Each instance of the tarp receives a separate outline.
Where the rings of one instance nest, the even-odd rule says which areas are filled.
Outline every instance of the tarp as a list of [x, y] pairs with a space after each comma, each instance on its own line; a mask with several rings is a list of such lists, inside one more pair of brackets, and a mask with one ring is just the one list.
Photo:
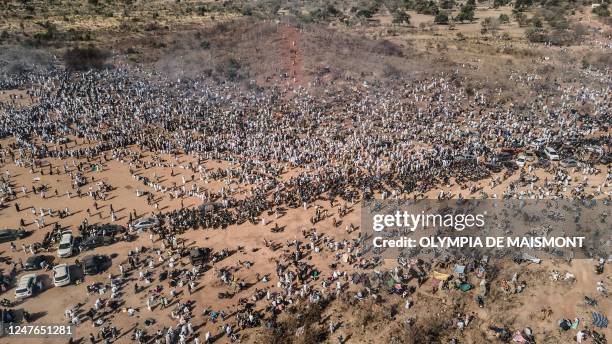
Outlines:
[[442, 281], [443, 281], [447, 280], [450, 276], [450, 275], [437, 272], [438, 271], [433, 271], [432, 273], [432, 277], [435, 279]]
[[518, 331], [514, 334], [513, 339], [513, 341], [517, 343], [527, 343], [526, 339], [523, 336], [520, 331]]
[[560, 319], [558, 323], [560, 328], [566, 331], [570, 329], [572, 324], [569, 320], [565, 319]]
[[472, 285], [464, 282], [465, 283], [462, 283], [458, 286], [461, 291], [466, 292], [472, 289]]
[[600, 313], [594, 312], [592, 312], [593, 321], [593, 325], [602, 328], [607, 328], [609, 322], [607, 317]]
[[526, 253], [523, 253], [522, 258], [523, 259], [529, 261], [530, 261], [536, 264], [540, 264], [541, 260], [541, 259], [538, 258], [530, 255]]
[[454, 269], [454, 273], [460, 274], [464, 274], [465, 272], [466, 266], [460, 265], [455, 265]]
[[577, 317], [574, 322], [572, 324], [571, 328], [573, 329], [577, 329], [580, 323], [580, 321]]

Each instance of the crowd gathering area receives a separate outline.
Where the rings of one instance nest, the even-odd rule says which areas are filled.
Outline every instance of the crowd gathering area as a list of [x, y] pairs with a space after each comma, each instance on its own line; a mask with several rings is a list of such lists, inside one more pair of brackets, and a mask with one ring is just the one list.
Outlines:
[[[391, 342], [387, 328], [409, 329], [448, 311], [453, 319], [442, 331], [439, 343], [605, 343], [611, 332], [601, 324], [612, 308], [608, 295], [612, 282], [607, 255], [567, 261], [430, 260], [384, 260], [367, 253], [373, 248], [360, 227], [361, 203], [373, 199], [569, 199], [610, 203], [612, 178], [610, 145], [612, 96], [609, 74], [596, 83], [547, 81], [550, 87], [521, 102], [501, 101], [497, 89], [465, 87], [461, 76], [451, 73], [381, 84], [352, 81], [314, 93], [307, 88], [251, 87], [201, 78], [171, 77], [142, 70], [117, 68], [84, 72], [57, 71], [8, 77], [0, 81], [0, 294], [6, 321], [74, 325], [75, 335], [69, 338], [0, 338], [0, 342], [163, 343], [264, 342], [260, 333], [275, 333], [277, 342], [298, 342], [308, 337], [311, 325], [288, 331], [284, 320], [308, 309], [326, 309], [316, 326], [326, 329], [316, 336], [321, 343]], [[361, 306], [362, 312], [385, 315], [383, 324], [355, 326], [357, 315], [348, 308]], [[508, 80], [521, 88], [542, 80], [543, 75], [517, 73]], [[507, 318], [497, 316], [501, 304], [521, 304], [506, 311]]]

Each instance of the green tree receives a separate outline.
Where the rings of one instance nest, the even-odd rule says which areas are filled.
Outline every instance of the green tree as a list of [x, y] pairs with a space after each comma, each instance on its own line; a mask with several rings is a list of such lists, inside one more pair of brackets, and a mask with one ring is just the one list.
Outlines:
[[468, 4], [462, 6], [460, 13], [457, 15], [455, 19], [460, 22], [464, 22], [466, 21], [473, 22], [475, 17], [475, 8]]
[[436, 3], [437, 2], [431, 1], [419, 0], [415, 5], [415, 10], [420, 14], [432, 15], [436, 15], [439, 11], [439, 9]]
[[498, 19], [500, 23], [505, 24], [509, 23], [510, 21], [509, 15], [501, 13], [503, 14], [500, 14]]
[[441, 0], [440, 3], [440, 7], [444, 9], [450, 9], [454, 8], [455, 4], [455, 0]]
[[516, 10], [522, 11], [533, 5], [533, 0], [516, 0], [514, 6]]
[[496, 8], [500, 7], [505, 6], [511, 2], [511, 0], [494, 0], [493, 5], [494, 8]]
[[449, 23], [449, 19], [448, 15], [444, 12], [440, 11], [435, 17], [434, 19], [434, 23], [440, 25], [446, 25]]

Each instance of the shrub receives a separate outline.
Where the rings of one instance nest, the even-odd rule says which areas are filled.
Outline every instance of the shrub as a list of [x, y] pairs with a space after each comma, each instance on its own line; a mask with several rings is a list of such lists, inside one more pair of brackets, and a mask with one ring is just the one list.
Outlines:
[[399, 24], [403, 23], [408, 24], [410, 24], [410, 16], [405, 11], [401, 10], [398, 10], [393, 13], [393, 23]]
[[449, 19], [448, 15], [444, 12], [440, 12], [435, 16], [434, 21], [434, 23], [440, 25], [446, 25], [449, 23]]
[[516, 10], [522, 11], [533, 5], [533, 0], [516, 0], [514, 6]]
[[524, 27], [527, 26], [528, 22], [528, 18], [527, 17], [524, 13], [520, 12], [515, 12], [514, 15], [516, 20], [520, 27]]
[[531, 42], [536, 43], [542, 43], [546, 41], [546, 35], [544, 31], [540, 28], [533, 26], [532, 26], [525, 31], [525, 35], [527, 39]]
[[467, 5], [462, 6], [460, 13], [456, 16], [455, 20], [462, 22], [467, 21], [471, 22], [474, 20], [475, 14], [475, 10], [473, 6], [469, 5], [465, 4]]
[[601, 4], [601, 5], [593, 9], [593, 13], [594, 13], [601, 17], [608, 17], [610, 16], [610, 12], [607, 4]]
[[453, 0], [442, 0], [440, 3], [440, 7], [444, 9], [450, 9], [454, 8], [455, 4], [455, 1]]
[[437, 5], [434, 1], [420, 1], [415, 5], [415, 9], [419, 14], [434, 15], [438, 14], [439, 10], [438, 6]]
[[494, 0], [493, 5], [494, 8], [496, 8], [507, 5], [512, 1], [510, 0]]
[[358, 17], [371, 18], [374, 14], [374, 12], [369, 9], [361, 9], [356, 12], [356, 16]]

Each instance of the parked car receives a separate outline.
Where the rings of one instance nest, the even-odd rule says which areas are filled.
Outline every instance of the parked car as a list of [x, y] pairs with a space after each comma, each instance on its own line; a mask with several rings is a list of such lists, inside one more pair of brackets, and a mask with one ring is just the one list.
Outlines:
[[547, 147], [544, 149], [544, 153], [549, 160], [554, 161], [559, 161], [559, 156], [555, 149], [551, 147]]
[[539, 138], [530, 143], [530, 146], [534, 148], [534, 149], [538, 149], [545, 145], [547, 141], [547, 140], [543, 138]]
[[104, 256], [95, 254], [97, 255], [91, 255], [85, 256], [81, 262], [81, 266], [85, 275], [93, 275], [98, 273], [102, 271], [103, 265], [105, 263], [106, 259]]
[[158, 219], [153, 217], [148, 217], [150, 218], [146, 218], [140, 219], [134, 223], [133, 228], [134, 228], [138, 230], [145, 230], [156, 226], [160, 224]]
[[192, 265], [200, 265], [204, 263], [208, 260], [211, 250], [207, 248], [194, 248], [189, 251], [189, 258], [191, 262]]
[[69, 266], [66, 264], [62, 264], [55, 266], [53, 269], [53, 282], [56, 287], [59, 287], [69, 285], [71, 282], [71, 278], [69, 270]]
[[34, 293], [36, 288], [37, 274], [28, 274], [21, 277], [19, 281], [15, 290], [15, 298], [20, 299], [26, 298], [32, 296]]
[[27, 232], [23, 230], [7, 229], [4, 229], [0, 230], [0, 243], [13, 241], [16, 240], [20, 239], [26, 236]]
[[74, 242], [74, 238], [71, 231], [64, 231], [63, 233], [62, 231], [60, 242], [58, 248], [57, 255], [62, 258], [69, 257], [72, 255], [74, 247], [73, 248]]
[[516, 162], [517, 166], [521, 167], [521, 168], [525, 166], [526, 162], [526, 158], [525, 155], [521, 154], [520, 153], [515, 162]]
[[37, 270], [42, 268], [44, 267], [40, 264], [43, 263], [48, 263], [49, 258], [48, 256], [40, 255], [36, 255], [32, 256], [29, 256], [24, 265], [24, 269], [29, 271], [30, 270]]
[[96, 234], [96, 235], [103, 236], [113, 236], [119, 233], [124, 231], [124, 227], [114, 224], [103, 224], [101, 225], [95, 226], [95, 230], [92, 232]]
[[113, 237], [106, 236], [96, 235], [88, 237], [82, 241], [79, 245], [83, 250], [87, 250], [95, 248], [95, 247], [106, 246], [111, 244], [115, 242]]
[[577, 162], [575, 159], [569, 158], [567, 158], [560, 161], [560, 166], [565, 167], [575, 167], [577, 166]]
[[495, 157], [498, 162], [503, 162], [511, 160], [513, 155], [509, 152], [502, 152], [498, 154]]

